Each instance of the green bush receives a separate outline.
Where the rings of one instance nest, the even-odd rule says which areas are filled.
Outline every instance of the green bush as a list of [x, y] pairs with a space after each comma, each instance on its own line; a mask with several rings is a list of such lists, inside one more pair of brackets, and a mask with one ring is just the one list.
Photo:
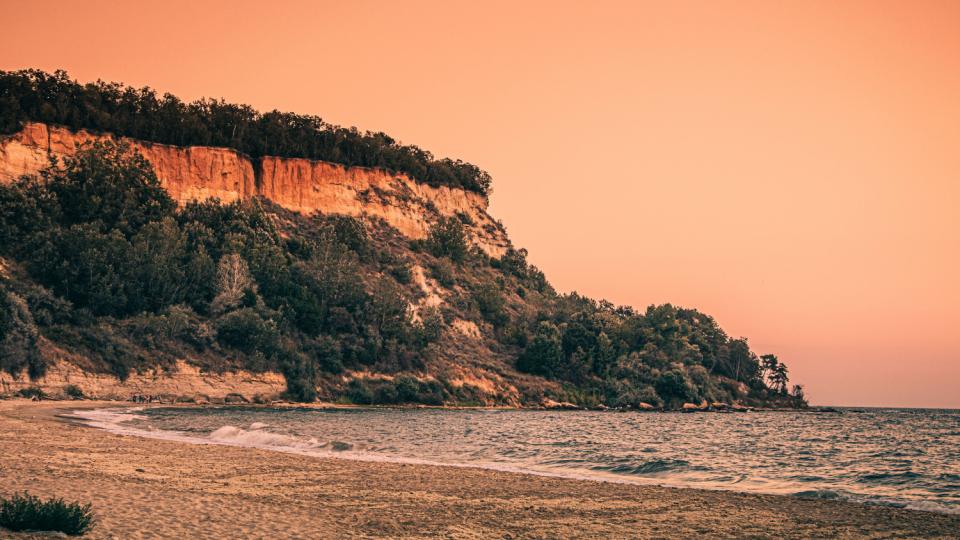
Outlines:
[[63, 391], [64, 395], [72, 399], [82, 399], [85, 397], [83, 392], [81, 388], [76, 385], [71, 384], [64, 387]]
[[548, 322], [541, 322], [534, 337], [518, 358], [516, 366], [519, 371], [548, 377], [555, 376], [560, 370], [563, 360], [563, 353], [560, 342], [560, 333], [556, 326]]
[[394, 384], [390, 383], [382, 384], [376, 387], [373, 393], [373, 402], [376, 404], [383, 404], [385, 405], [398, 403], [399, 399], [397, 388]]
[[420, 343], [424, 346], [438, 341], [442, 335], [443, 330], [445, 326], [445, 322], [441, 311], [435, 307], [426, 307], [421, 312], [421, 321], [418, 330], [418, 336]]
[[495, 326], [501, 326], [505, 324], [509, 321], [509, 317], [505, 311], [505, 301], [496, 284], [488, 282], [475, 287], [472, 292], [472, 299], [483, 318]]
[[30, 312], [27, 302], [18, 295], [6, 292], [0, 285], [0, 368], [6, 371], [15, 377], [19, 377], [25, 367], [29, 377], [33, 379], [42, 376], [46, 368], [38, 347], [39, 332]]
[[475, 221], [473, 219], [467, 212], [457, 211], [455, 214], [457, 218], [461, 221], [462, 224], [469, 226], [475, 225]]
[[656, 393], [666, 401], [689, 401], [697, 399], [696, 393], [685, 374], [678, 370], [672, 370], [664, 373], [656, 380], [655, 385]]
[[47, 398], [47, 394], [40, 388], [36, 386], [30, 386], [32, 387], [23, 388], [16, 393], [21, 397], [33, 399], [43, 399]]
[[217, 322], [217, 340], [223, 345], [248, 353], [259, 351], [268, 356], [273, 353], [277, 346], [278, 334], [276, 326], [272, 321], [262, 319], [252, 308], [245, 308], [228, 313]]
[[357, 379], [352, 379], [348, 385], [346, 393], [346, 397], [351, 403], [361, 405], [368, 405], [373, 403], [374, 399], [374, 394], [364, 381]]
[[94, 522], [91, 506], [65, 502], [62, 498], [48, 500], [44, 501], [25, 492], [23, 495], [16, 494], [9, 498], [0, 500], [0, 525], [12, 531], [55, 531], [74, 536], [79, 536], [90, 530]]
[[430, 265], [431, 275], [441, 286], [448, 288], [452, 287], [456, 282], [455, 270], [452, 264], [447, 259], [438, 259], [436, 262]]
[[317, 397], [316, 388], [317, 375], [314, 363], [303, 354], [279, 350], [275, 358], [278, 363], [287, 383], [287, 395], [291, 400], [308, 403], [315, 401]]
[[412, 280], [412, 270], [409, 264], [404, 262], [393, 266], [389, 269], [390, 274], [401, 284], [409, 284]]
[[441, 218], [431, 228], [426, 243], [428, 250], [436, 257], [447, 257], [456, 262], [461, 262], [466, 259], [470, 247], [466, 235], [463, 223], [456, 218]]

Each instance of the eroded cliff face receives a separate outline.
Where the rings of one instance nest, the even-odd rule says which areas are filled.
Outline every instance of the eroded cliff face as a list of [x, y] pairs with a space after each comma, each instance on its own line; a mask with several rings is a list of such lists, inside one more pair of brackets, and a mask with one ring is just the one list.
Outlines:
[[[439, 217], [466, 214], [474, 224], [467, 226], [472, 241], [491, 256], [500, 257], [510, 245], [505, 232], [487, 213], [487, 199], [480, 194], [446, 187], [433, 187], [418, 183], [404, 175], [380, 169], [371, 169], [296, 158], [265, 157], [256, 161], [231, 149], [207, 147], [179, 147], [127, 139], [152, 164], [162, 185], [178, 203], [215, 198], [228, 202], [262, 196], [290, 210], [306, 213], [317, 211], [363, 217], [379, 217], [411, 239], [426, 237], [431, 224]], [[11, 182], [23, 175], [34, 174], [48, 164], [48, 156], [62, 157], [71, 155], [84, 144], [113, 136], [93, 134], [82, 130], [78, 132], [39, 123], [27, 123], [20, 132], [0, 140], [0, 183]]]
[[46, 393], [54, 397], [65, 396], [68, 385], [81, 389], [85, 397], [96, 399], [129, 401], [139, 399], [154, 399], [163, 401], [222, 402], [235, 396], [240, 401], [262, 400], [267, 401], [276, 399], [286, 390], [286, 383], [282, 374], [270, 372], [264, 373], [252, 373], [244, 371], [225, 372], [221, 374], [201, 371], [198, 367], [179, 360], [171, 370], [149, 369], [142, 373], [135, 372], [121, 382], [115, 375], [85, 371], [76, 363], [61, 359], [47, 367], [46, 375], [37, 379], [30, 380], [25, 372], [16, 378], [5, 372], [0, 372], [0, 395], [11, 395], [28, 388], [40, 388]]

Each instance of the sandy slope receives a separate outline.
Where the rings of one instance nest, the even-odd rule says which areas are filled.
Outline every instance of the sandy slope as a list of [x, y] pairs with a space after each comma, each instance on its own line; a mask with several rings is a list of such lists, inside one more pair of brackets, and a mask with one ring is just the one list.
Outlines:
[[[92, 502], [99, 522], [91, 538], [325, 538], [348, 537], [546, 538], [697, 537], [955, 537], [960, 531], [960, 517], [793, 498], [588, 482], [468, 469], [322, 459], [226, 446], [202, 446], [118, 436], [56, 420], [55, 413], [73, 403], [0, 401], [0, 496], [29, 488], [31, 493]], [[0, 537], [29, 538], [0, 531]], [[76, 402], [77, 407], [98, 405]]]

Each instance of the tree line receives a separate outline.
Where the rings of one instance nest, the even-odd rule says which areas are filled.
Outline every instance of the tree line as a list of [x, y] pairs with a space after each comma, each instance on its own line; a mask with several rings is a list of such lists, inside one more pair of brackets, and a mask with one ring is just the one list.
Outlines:
[[32, 69], [16, 71], [0, 71], [0, 134], [10, 134], [19, 130], [26, 120], [114, 134], [154, 142], [182, 146], [212, 146], [233, 148], [255, 159], [264, 156], [293, 157], [327, 161], [352, 166], [379, 167], [406, 174], [415, 180], [433, 186], [446, 186], [488, 195], [492, 184], [489, 174], [472, 164], [459, 160], [437, 159], [430, 152], [413, 145], [403, 145], [383, 132], [364, 132], [327, 123], [319, 117], [276, 111], [261, 113], [247, 105], [227, 103], [223, 100], [203, 99], [187, 103], [168, 93], [161, 95], [149, 87], [136, 88], [113, 82], [77, 83], [61, 70], [52, 73]]

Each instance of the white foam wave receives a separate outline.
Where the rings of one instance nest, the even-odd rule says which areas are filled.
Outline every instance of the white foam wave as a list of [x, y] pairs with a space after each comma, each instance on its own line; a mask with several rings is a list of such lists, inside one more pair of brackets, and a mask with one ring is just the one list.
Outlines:
[[269, 432], [260, 427], [255, 428], [251, 425], [253, 429], [247, 430], [233, 426], [226, 425], [210, 433], [207, 437], [212, 441], [226, 444], [264, 448], [270, 448], [277, 447], [282, 448], [313, 449], [324, 446], [314, 439], [301, 440], [291, 436]]

